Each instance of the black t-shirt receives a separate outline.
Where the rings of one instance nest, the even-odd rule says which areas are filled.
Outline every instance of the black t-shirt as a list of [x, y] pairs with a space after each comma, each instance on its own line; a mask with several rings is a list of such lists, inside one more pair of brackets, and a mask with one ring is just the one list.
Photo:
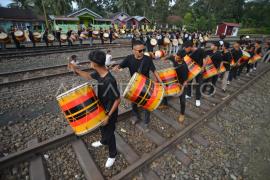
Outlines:
[[154, 33], [151, 31], [149, 31], [149, 35], [152, 35]]
[[246, 41], [248, 40], [244, 40], [244, 44], [247, 45], [251, 44], [251, 41], [250, 40]]
[[261, 53], [262, 49], [261, 47], [259, 48], [256, 50], [255, 49], [255, 54], [259, 54], [258, 55]]
[[147, 44], [151, 44], [150, 43], [151, 40], [149, 36], [146, 36], [146, 40], [147, 38], [146, 42]]
[[236, 63], [239, 59], [240, 58], [244, 55], [243, 54], [241, 50], [239, 49], [240, 50], [235, 50], [234, 47], [231, 51], [233, 58], [235, 62]]
[[72, 32], [72, 29], [69, 33], [69, 31], [67, 32], [67, 36], [70, 37]]
[[[106, 111], [110, 111], [115, 101], [115, 100], [119, 99], [120, 95], [119, 91], [117, 87], [117, 83], [114, 77], [109, 71], [106, 75], [107, 76], [101, 77], [100, 75], [97, 71], [93, 73], [92, 72], [91, 77], [94, 79], [98, 81], [98, 97], [102, 105]], [[112, 115], [112, 117], [113, 118], [109, 119], [116, 122], [118, 114], [118, 108], [117, 108]]]
[[82, 31], [79, 31], [78, 29], [78, 33], [79, 37]]
[[[231, 63], [232, 61], [231, 53], [230, 52], [224, 53], [224, 51], [222, 51], [223, 57], [223, 61]], [[230, 64], [222, 64], [225, 66], [226, 70], [226, 71], [230, 71]]]
[[221, 40], [224, 40], [226, 37], [226, 35], [221, 35], [219, 36]]
[[170, 42], [172, 42], [174, 38], [174, 35], [170, 35], [169, 38]]
[[250, 54], [250, 58], [251, 58], [256, 54], [252, 51], [246, 51]]
[[141, 31], [139, 35], [140, 36], [140, 40], [143, 41], [144, 41], [143, 38], [143, 33]]
[[144, 58], [144, 62], [142, 66], [141, 74], [149, 78], [149, 71], [151, 70], [153, 73], [156, 69], [155, 66], [152, 60], [149, 56], [144, 55], [142, 59], [137, 59], [136, 60], [135, 55], [129, 55], [118, 65], [122, 68], [129, 68], [130, 73], [131, 77], [132, 77], [135, 72], [138, 72], [138, 70], [140, 67], [143, 60]]
[[193, 59], [201, 68], [203, 65], [203, 59], [207, 57], [207, 55], [203, 49], [199, 48], [198, 49], [190, 53], [192, 55], [189, 55], [191, 59]]
[[102, 30], [100, 30], [100, 38], [102, 39], [104, 31]]
[[56, 36], [59, 40], [60, 38], [61, 32], [56, 32]]
[[45, 36], [49, 34], [48, 33], [46, 30], [43, 35], [43, 40], [46, 40], [47, 38], [47, 36]]
[[178, 78], [180, 84], [183, 85], [184, 81], [186, 81], [188, 78], [188, 73], [189, 71], [187, 66], [185, 62], [186, 61], [182, 61], [181, 65], [180, 63], [179, 65], [175, 60], [175, 56], [171, 56], [170, 55], [169, 60], [172, 61], [173, 65], [176, 69], [177, 74]]
[[133, 41], [137, 40], [136, 39], [136, 34], [134, 33], [135, 34], [131, 34], [133, 35], [132, 40]]
[[115, 31], [111, 30], [109, 36], [111, 39], [112, 37], [112, 36], [114, 32]]
[[214, 64], [214, 65], [217, 69], [218, 70], [219, 70], [220, 64], [223, 60], [222, 54], [218, 51], [214, 53], [213, 54], [213, 50], [208, 50], [207, 49], [206, 54], [210, 56]]
[[13, 41], [14, 39], [17, 40], [14, 34], [15, 30], [14, 32], [10, 33], [12, 37]]
[[86, 30], [88, 31], [88, 37], [92, 37], [92, 30], [88, 29], [90, 30]]
[[189, 34], [185, 32], [182, 34], [184, 35], [183, 42], [186, 42], [188, 40], [189, 36]]

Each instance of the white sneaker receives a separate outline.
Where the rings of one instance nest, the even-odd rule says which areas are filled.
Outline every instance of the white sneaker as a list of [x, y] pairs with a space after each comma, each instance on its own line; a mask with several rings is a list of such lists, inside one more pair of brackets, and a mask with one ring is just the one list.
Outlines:
[[247, 73], [246, 76], [249, 76], [249, 73]]
[[240, 79], [241, 78], [238, 78], [238, 82]]
[[213, 95], [214, 94], [210, 94], [211, 98]]
[[256, 67], [252, 68], [255, 70], [256, 70]]
[[112, 166], [113, 166], [114, 162], [115, 162], [115, 158], [108, 158], [107, 163], [106, 161], [105, 167], [108, 168]]
[[101, 141], [97, 141], [93, 143], [92, 144], [93, 147], [98, 147], [104, 145], [99, 142]]
[[228, 86], [230, 83], [230, 81], [227, 81]]
[[201, 105], [200, 100], [196, 100], [196, 106], [200, 106]]
[[191, 97], [187, 95], [186, 96], [185, 95], [186, 99], [192, 98]]
[[250, 72], [253, 72], [253, 69], [250, 69]]

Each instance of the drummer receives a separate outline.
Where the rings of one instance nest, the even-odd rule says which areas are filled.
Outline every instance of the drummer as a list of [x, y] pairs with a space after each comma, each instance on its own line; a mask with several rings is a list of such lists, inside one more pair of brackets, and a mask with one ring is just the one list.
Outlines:
[[[194, 47], [193, 48], [193, 43], [190, 41], [186, 41], [188, 42], [184, 43], [184, 47], [186, 52], [189, 53], [190, 58], [194, 60], [201, 68], [201, 73], [199, 74], [195, 77], [197, 85], [196, 90], [196, 106], [200, 106], [201, 104], [200, 100], [201, 96], [201, 92], [200, 89], [203, 82], [203, 73], [205, 69], [206, 64], [207, 64], [209, 59], [203, 49], [199, 48], [198, 49]], [[191, 81], [187, 83], [191, 84], [186, 87], [188, 88], [186, 98], [191, 98], [191, 91], [192, 85], [191, 87], [192, 81]], [[205, 62], [203, 62], [203, 59], [205, 59]]]
[[[226, 70], [223, 75], [222, 84], [222, 92], [224, 93], [226, 92], [226, 88], [227, 84], [226, 82], [230, 71], [230, 63], [232, 62], [232, 58], [231, 54], [229, 50], [230, 44], [229, 42], [224, 42], [223, 46], [222, 44], [222, 49], [223, 61], [222, 61], [220, 66], [222, 67], [224, 64], [224, 66], [226, 69]], [[219, 76], [220, 72], [220, 70], [218, 73]]]
[[149, 52], [153, 52], [153, 48], [150, 43], [151, 39], [153, 39], [149, 32], [147, 32], [146, 35], [146, 44], [148, 51]]
[[56, 38], [57, 38], [59, 42], [59, 46], [62, 47], [61, 44], [61, 40], [60, 39], [61, 37], [61, 33], [62, 29], [60, 27], [59, 29], [56, 33]]
[[223, 45], [223, 43], [226, 38], [226, 36], [224, 32], [221, 33], [223, 34], [219, 36], [219, 41], [221, 41], [223, 42], [219, 44]]
[[[177, 53], [179, 49], [179, 45], [177, 43], [177, 46], [174, 46], [173, 54]], [[180, 32], [178, 29], [174, 37], [176, 37], [174, 38], [178, 40], [180, 37]]]
[[[181, 123], [184, 119], [185, 105], [186, 107], [185, 98], [185, 88], [187, 84], [188, 80], [188, 73], [189, 71], [187, 66], [184, 60], [183, 60], [186, 55], [186, 51], [184, 50], [179, 50], [175, 55], [167, 56], [160, 59], [164, 62], [167, 60], [168, 60], [172, 61], [173, 65], [176, 70], [176, 71], [178, 78], [179, 84], [180, 82], [181, 89], [177, 95], [175, 96], [179, 96], [180, 100], [180, 107], [181, 113], [179, 116], [179, 122]], [[164, 97], [163, 100], [163, 105], [161, 105], [157, 108], [162, 109], [163, 109], [168, 107], [167, 98], [168, 97]]]
[[133, 30], [131, 35], [132, 41], [132, 49], [133, 51], [133, 46], [135, 45], [133, 45], [136, 40], [136, 35], [135, 30]]
[[90, 46], [92, 46], [93, 40], [92, 34], [93, 30], [93, 28], [91, 25], [87, 31], [88, 31], [87, 35], [88, 33], [88, 38], [90, 42]]
[[109, 36], [110, 40], [110, 43], [113, 43], [113, 39], [112, 36], [114, 32], [113, 28], [110, 28]]
[[43, 40], [45, 41], [47, 48], [48, 46], [48, 29], [46, 26], [45, 29], [43, 36]]
[[32, 42], [33, 44], [34, 49], [35, 47], [35, 41], [33, 36], [33, 32], [31, 30], [30, 26], [27, 26], [28, 31], [27, 29], [27, 31], [29, 38]]
[[[221, 65], [222, 60], [223, 62], [223, 57], [219, 51], [218, 50], [220, 45], [219, 42], [213, 42], [210, 48], [212, 49], [210, 50], [205, 51], [207, 55], [211, 56], [211, 58], [215, 67], [219, 72], [222, 66]], [[214, 88], [218, 79], [218, 75], [217, 74], [211, 77], [212, 79], [212, 84], [210, 90], [210, 95], [213, 96]], [[203, 85], [203, 87], [202, 92], [204, 93], [206, 91], [207, 85]], [[203, 80], [203, 84], [208, 83], [210, 79], [210, 78]]]
[[94, 79], [98, 81], [98, 97], [100, 102], [107, 112], [107, 116], [103, 123], [100, 127], [101, 135], [101, 140], [93, 143], [92, 144], [93, 147], [99, 147], [103, 145], [109, 145], [109, 157], [104, 167], [110, 168], [114, 164], [116, 156], [117, 156], [116, 141], [114, 133], [118, 115], [118, 106], [121, 101], [120, 94], [117, 87], [117, 82], [113, 75], [106, 69], [105, 64], [106, 55], [103, 51], [95, 50], [90, 53], [88, 57], [90, 61], [91, 66], [97, 71], [91, 74], [87, 72], [81, 71], [71, 64], [68, 64], [72, 70], [89, 79]]
[[80, 43], [79, 46], [83, 45], [82, 44], [82, 40], [83, 39], [79, 38], [81, 33], [83, 32], [81, 26], [78, 26], [78, 31], [76, 33]]
[[104, 33], [103, 28], [100, 28], [100, 37], [102, 45], [104, 44], [103, 35]]
[[[2, 50], [7, 50], [6, 47], [6, 45], [4, 43], [3, 45], [1, 41], [0, 40], [0, 45]], [[0, 33], [2, 33], [1, 27], [0, 29]]]
[[[133, 50], [134, 54], [130, 55], [129, 55], [118, 65], [113, 68], [114, 71], [118, 71], [122, 68], [129, 68], [130, 73], [131, 77], [132, 77], [134, 73], [138, 72], [141, 65], [141, 63], [143, 63], [141, 71], [141, 74], [148, 78], [149, 78], [149, 73], [150, 69], [152, 71], [154, 75], [163, 87], [164, 88], [166, 88], [159, 75], [156, 70], [155, 66], [152, 60], [149, 56], [144, 55], [145, 49], [144, 50], [144, 45], [141, 41], [137, 40], [134, 43], [134, 48]], [[141, 117], [138, 110], [137, 104], [133, 103], [132, 102], [132, 106], [133, 112], [137, 118], [132, 120], [132, 124], [134, 125], [140, 121]], [[150, 119], [150, 111], [149, 111], [145, 109], [145, 129], [147, 133], [150, 131], [149, 123]]]
[[174, 39], [174, 32], [169, 32], [169, 36], [168, 37], [170, 41], [169, 45], [168, 43], [166, 54], [169, 55], [171, 54], [172, 50], [172, 43]]
[[21, 48], [20, 47], [20, 44], [18, 40], [16, 38], [14, 34], [15, 32], [15, 27], [13, 26], [11, 26], [11, 31], [8, 33], [12, 35], [12, 38], [14, 42], [17, 49]]
[[72, 46], [72, 40], [69, 39], [72, 33], [72, 31], [69, 27], [68, 29], [67, 36], [68, 45], [71, 46]]

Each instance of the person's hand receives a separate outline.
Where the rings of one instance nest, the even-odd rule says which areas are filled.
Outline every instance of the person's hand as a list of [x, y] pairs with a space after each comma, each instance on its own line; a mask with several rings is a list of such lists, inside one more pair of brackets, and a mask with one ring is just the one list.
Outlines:
[[217, 74], [218, 76], [220, 73], [220, 71], [218, 71]]
[[69, 63], [68, 68], [69, 68], [74, 71], [76, 70], [76, 68], [73, 64]]
[[109, 120], [109, 116], [106, 116], [105, 120], [104, 121], [101, 125], [102, 126], [106, 126], [108, 124]]
[[119, 71], [120, 70], [119, 66], [116, 66], [111, 70], [115, 71]]
[[164, 56], [163, 58], [162, 56], [161, 61], [165, 62], [166, 60]]
[[184, 89], [182, 89], [175, 95], [178, 97], [182, 94], [182, 90]]
[[236, 63], [232, 66], [235, 67], [236, 67], [237, 64]]
[[205, 47], [201, 47], [201, 49], [205, 50]]
[[201, 73], [199, 74], [201, 74], [205, 71], [205, 67], [202, 67], [201, 69]]
[[166, 86], [162, 81], [161, 85], [165, 90], [166, 88]]

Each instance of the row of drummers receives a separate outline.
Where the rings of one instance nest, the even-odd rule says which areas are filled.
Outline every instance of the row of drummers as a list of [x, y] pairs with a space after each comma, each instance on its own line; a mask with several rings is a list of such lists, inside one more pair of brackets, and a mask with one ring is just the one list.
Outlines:
[[[68, 40], [69, 40], [74, 43], [77, 39], [79, 39], [86, 40], [89, 33], [90, 32], [86, 30], [82, 32], [81, 32], [79, 36], [78, 33], [74, 33], [69, 36], [69, 38], [67, 34], [60, 34], [60, 36], [59, 40], [64, 43]], [[14, 32], [14, 34], [15, 38], [20, 42], [24, 42], [26, 39], [24, 31], [18, 30]], [[0, 40], [2, 43], [3, 44], [7, 44], [11, 43], [11, 39], [9, 37], [7, 33], [1, 32], [0, 35]], [[35, 42], [40, 42], [42, 38], [42, 34], [38, 32], [33, 32], [33, 37]], [[48, 34], [47, 38], [49, 43], [52, 43], [55, 39], [54, 35], [50, 34]], [[94, 38], [98, 38], [100, 31], [92, 31], [92, 37]], [[106, 41], [109, 39], [109, 33], [103, 33], [102, 38], [105, 42]], [[119, 38], [119, 34], [117, 33], [112, 33], [112, 37], [114, 40], [118, 38]]]

